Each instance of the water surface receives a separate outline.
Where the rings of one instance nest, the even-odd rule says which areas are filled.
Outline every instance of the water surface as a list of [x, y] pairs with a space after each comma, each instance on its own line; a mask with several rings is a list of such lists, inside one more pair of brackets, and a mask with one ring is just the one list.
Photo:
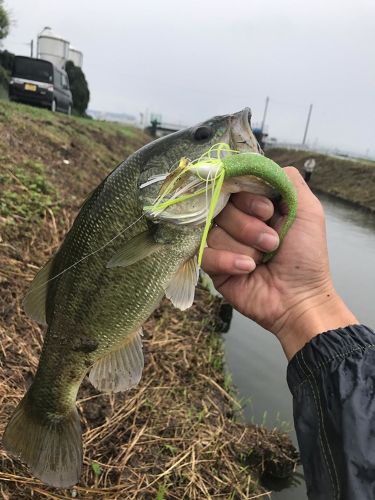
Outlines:
[[[289, 424], [293, 428], [292, 401], [286, 381], [287, 362], [277, 340], [272, 335], [235, 311], [230, 330], [225, 336], [225, 350], [228, 369], [232, 374], [234, 382], [244, 403], [245, 418], [248, 422], [263, 423], [268, 427], [279, 426]], [[329, 197], [319, 196], [325, 208], [327, 223], [327, 234], [331, 268], [335, 288], [360, 321], [373, 328], [375, 327], [375, 215]], [[306, 500], [305, 485], [296, 477], [291, 487], [272, 494], [272, 500]], [[291, 434], [296, 445], [294, 429]]]

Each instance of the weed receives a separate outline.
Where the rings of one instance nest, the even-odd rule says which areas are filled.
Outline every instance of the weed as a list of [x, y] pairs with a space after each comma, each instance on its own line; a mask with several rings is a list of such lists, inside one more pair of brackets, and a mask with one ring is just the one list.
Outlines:
[[99, 477], [102, 472], [102, 469], [100, 465], [96, 462], [92, 462], [91, 465], [91, 467], [95, 476], [98, 477]]
[[11, 168], [5, 168], [0, 176], [0, 182], [3, 186], [3, 192], [0, 204], [0, 215], [6, 218], [6, 223], [13, 223], [13, 216], [19, 216], [27, 221], [36, 220], [42, 216], [46, 209], [58, 206], [58, 194], [56, 189], [51, 185], [46, 176], [45, 166], [40, 162], [31, 162], [29, 161]]
[[229, 393], [231, 393], [233, 390], [233, 379], [231, 373], [227, 372], [226, 372], [224, 377], [224, 381], [223, 386], [224, 384], [224, 389]]
[[209, 342], [208, 361], [211, 365], [216, 371], [223, 371], [224, 367], [223, 341], [219, 335], [215, 334], [209, 337]]
[[164, 448], [167, 449], [173, 456], [178, 450], [178, 448], [174, 446], [168, 444], [164, 444]]
[[166, 483], [164, 483], [159, 486], [156, 497], [156, 500], [164, 500], [166, 497], [167, 491], [167, 487]]
[[196, 414], [196, 417], [199, 423], [201, 423], [205, 418], [207, 414], [207, 410], [208, 409], [204, 408]]

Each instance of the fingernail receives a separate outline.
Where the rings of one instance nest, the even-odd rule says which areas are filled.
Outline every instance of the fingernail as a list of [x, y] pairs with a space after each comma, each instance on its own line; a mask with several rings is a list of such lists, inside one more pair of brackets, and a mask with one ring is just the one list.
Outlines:
[[255, 269], [255, 264], [254, 260], [248, 257], [240, 257], [236, 259], [235, 258], [234, 265], [237, 270], [249, 272]]
[[277, 235], [268, 233], [262, 233], [258, 238], [257, 243], [258, 247], [262, 250], [267, 251], [272, 251], [274, 250], [278, 247], [279, 243], [279, 238]]
[[251, 213], [256, 216], [263, 219], [271, 216], [271, 202], [269, 202], [261, 200], [253, 200], [250, 206]]

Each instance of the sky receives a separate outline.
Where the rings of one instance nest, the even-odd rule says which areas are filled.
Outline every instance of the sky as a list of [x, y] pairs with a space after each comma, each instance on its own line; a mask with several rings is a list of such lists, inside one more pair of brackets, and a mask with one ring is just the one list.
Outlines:
[[10, 34], [2, 47], [18, 54], [29, 55], [29, 43], [46, 25], [84, 53], [83, 69], [89, 84], [91, 94], [90, 109], [138, 115], [142, 112], [161, 114], [163, 122], [192, 125], [215, 115], [234, 112], [248, 106], [253, 110], [253, 124], [262, 122], [266, 96], [270, 98], [265, 127], [270, 135], [280, 140], [301, 144], [310, 103], [313, 107], [307, 142], [318, 147], [332, 147], [375, 156], [375, 0], [109, 0], [99, 2], [90, 0], [4, 0], [13, 20]]

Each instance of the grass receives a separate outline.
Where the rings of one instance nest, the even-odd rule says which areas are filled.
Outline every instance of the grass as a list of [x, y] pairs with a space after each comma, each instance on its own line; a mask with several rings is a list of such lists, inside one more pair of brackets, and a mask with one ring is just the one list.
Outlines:
[[9, 99], [8, 94], [7, 88], [6, 90], [0, 83], [0, 100], [7, 100]]
[[157, 490], [156, 500], [163, 500], [166, 498], [167, 490], [167, 485], [164, 483], [160, 485], [158, 491]]
[[317, 191], [328, 194], [366, 209], [375, 212], [375, 161], [357, 159], [343, 158], [306, 151], [278, 148], [271, 148], [266, 151], [266, 155], [273, 159], [282, 166], [291, 165], [296, 166], [302, 173], [304, 162], [309, 158], [315, 158], [316, 162], [316, 166], [310, 180], [309, 185]]
[[57, 189], [50, 183], [47, 177], [46, 168], [42, 162], [33, 162], [29, 161], [11, 168], [4, 167], [0, 173], [0, 183], [3, 189], [2, 196], [0, 202], [0, 216], [5, 217], [5, 224], [15, 224], [17, 220], [17, 216], [22, 218], [28, 222], [41, 222], [43, 216], [46, 210], [57, 207], [60, 203]]

